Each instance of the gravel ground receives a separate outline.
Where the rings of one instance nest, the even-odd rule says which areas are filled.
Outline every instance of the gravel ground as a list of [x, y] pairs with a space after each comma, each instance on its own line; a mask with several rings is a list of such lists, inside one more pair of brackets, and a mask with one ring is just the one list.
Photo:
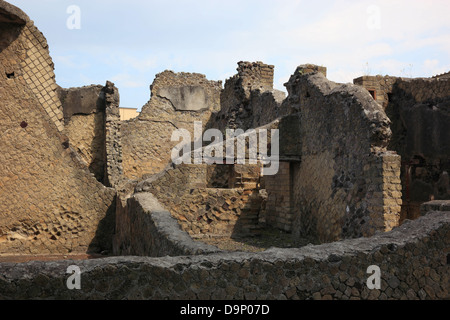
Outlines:
[[198, 241], [206, 243], [217, 247], [222, 250], [229, 251], [260, 252], [261, 252], [272, 247], [289, 248], [302, 247], [312, 242], [307, 239], [294, 240], [290, 234], [277, 230], [264, 230], [260, 235], [256, 236], [243, 237], [239, 238], [220, 237], [196, 239]]

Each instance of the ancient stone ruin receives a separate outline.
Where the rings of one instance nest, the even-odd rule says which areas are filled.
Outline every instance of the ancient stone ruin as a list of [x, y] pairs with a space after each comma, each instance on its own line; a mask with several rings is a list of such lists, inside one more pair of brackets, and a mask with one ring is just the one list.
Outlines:
[[[119, 89], [111, 82], [78, 88], [62, 88], [55, 82], [54, 67], [45, 38], [25, 13], [4, 1], [0, 2], [0, 299], [352, 299], [449, 299], [448, 284], [450, 248], [450, 79], [447, 74], [415, 79], [386, 76], [365, 76], [354, 80], [354, 84], [339, 84], [326, 79], [327, 68], [309, 64], [299, 65], [286, 84], [287, 94], [273, 88], [274, 66], [259, 62], [239, 62], [236, 75], [223, 82], [209, 80], [202, 74], [165, 71], [157, 74], [151, 87], [151, 98], [136, 118], [121, 122]], [[279, 131], [279, 149], [269, 135], [268, 152], [279, 159], [277, 174], [264, 176], [265, 164], [259, 159], [252, 163], [251, 152], [246, 152], [242, 162], [224, 157], [217, 163], [173, 163], [172, 151], [181, 142], [172, 140], [173, 131], [183, 129], [190, 135], [188, 159], [206, 151], [211, 142], [193, 138], [212, 128], [224, 135], [228, 129], [242, 129], [248, 140], [230, 137], [231, 145], [237, 148], [239, 143], [249, 144], [252, 130]], [[259, 251], [226, 249], [219, 243], [263, 241], [275, 233], [284, 237]], [[79, 291], [66, 288], [67, 267], [74, 264], [80, 267], [83, 284]], [[367, 267], [377, 265], [381, 271], [381, 287], [374, 289], [367, 286]], [[78, 260], [79, 254], [99, 258]]]

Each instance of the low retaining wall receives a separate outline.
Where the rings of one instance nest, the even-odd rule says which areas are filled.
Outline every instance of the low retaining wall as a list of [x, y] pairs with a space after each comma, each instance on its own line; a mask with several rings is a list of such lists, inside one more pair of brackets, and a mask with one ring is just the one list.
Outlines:
[[156, 257], [170, 255], [169, 256], [203, 254], [221, 251], [217, 248], [200, 242], [195, 242], [186, 232], [182, 230], [174, 217], [159, 204], [158, 200], [150, 193], [139, 193], [127, 199], [125, 204], [118, 200], [116, 215], [116, 232], [113, 241], [113, 253], [116, 255], [131, 255]]
[[[450, 244], [450, 212], [431, 212], [417, 220], [408, 222], [390, 232], [378, 234], [370, 238], [351, 239], [322, 245], [311, 245], [297, 249], [283, 249], [273, 248], [261, 253], [217, 253], [206, 255], [171, 257], [116, 257], [93, 260], [77, 261], [33, 262], [17, 264], [5, 263], [0, 264], [0, 299], [215, 299], [380, 299], [449, 299], [448, 285]], [[80, 289], [69, 290], [66, 285], [68, 278], [67, 267], [76, 264], [80, 269]], [[369, 266], [378, 266], [380, 271], [380, 289], [369, 289], [367, 284], [373, 275], [367, 272]]]

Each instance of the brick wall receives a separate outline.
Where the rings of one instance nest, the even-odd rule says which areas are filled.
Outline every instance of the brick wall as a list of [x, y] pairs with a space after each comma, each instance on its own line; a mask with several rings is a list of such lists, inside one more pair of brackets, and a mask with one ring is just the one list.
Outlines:
[[292, 174], [291, 170], [298, 164], [294, 162], [281, 161], [280, 163], [279, 172], [275, 175], [264, 177], [264, 184], [267, 192], [266, 215], [266, 223], [269, 225], [288, 232], [292, 232], [293, 212], [293, 187]]
[[265, 64], [261, 62], [246, 62], [242, 61], [238, 63], [238, 67], [237, 69], [241, 84], [248, 96], [252, 90], [268, 91], [273, 89], [274, 70], [274, 66]]
[[385, 110], [389, 101], [389, 95], [392, 91], [393, 85], [399, 79], [396, 77], [386, 76], [382, 76], [364, 76], [354, 79], [353, 83], [356, 85], [362, 86], [370, 92], [375, 101], [382, 105]]
[[285, 96], [284, 92], [273, 89], [274, 66], [265, 64], [261, 62], [244, 62], [242, 61], [238, 63], [237, 74], [226, 80], [224, 88], [221, 93], [220, 98], [220, 111], [213, 113], [207, 128], [216, 128], [223, 131], [228, 128], [245, 130], [254, 129], [271, 122], [281, 115], [280, 107]]
[[349, 220], [349, 223], [355, 225], [358, 229], [358, 224], [362, 224], [368, 218], [370, 222], [362, 226], [363, 233], [364, 237], [373, 234], [377, 231], [389, 231], [399, 225], [402, 200], [400, 173], [401, 165], [401, 161], [400, 156], [393, 152], [385, 152], [371, 158], [367, 164], [363, 168], [365, 175], [371, 177], [367, 192], [366, 199], [370, 215], [365, 217], [355, 217], [355, 219]]

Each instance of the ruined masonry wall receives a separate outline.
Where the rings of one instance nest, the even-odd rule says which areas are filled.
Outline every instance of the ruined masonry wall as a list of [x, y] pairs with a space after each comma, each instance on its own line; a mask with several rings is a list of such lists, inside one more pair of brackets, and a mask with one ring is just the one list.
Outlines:
[[105, 144], [104, 133], [104, 126], [105, 120], [104, 113], [94, 113], [87, 115], [74, 115], [65, 127], [65, 131], [70, 143], [78, 153], [86, 165], [95, 176], [97, 180], [102, 182], [104, 177], [105, 153], [104, 142]]
[[[321, 300], [386, 300], [391, 299], [426, 300], [449, 299], [449, 267], [448, 262], [450, 231], [449, 212], [432, 212], [417, 220], [410, 222], [390, 232], [369, 238], [354, 239], [316, 246], [311, 245], [298, 249], [271, 249], [261, 253], [221, 253], [184, 257], [118, 257], [75, 262], [81, 268], [81, 290], [67, 290], [67, 267], [75, 261], [35, 262], [16, 264], [0, 263], [0, 299], [100, 299], [117, 300], [125, 298], [134, 300], [147, 299], [172, 299], [195, 300], [219, 299], [232, 300], [286, 300], [310, 299]], [[368, 289], [367, 281], [371, 274], [366, 271], [371, 264], [380, 267], [381, 289]]]
[[[350, 85], [338, 85], [329, 81], [320, 73], [306, 74], [302, 68], [298, 68], [287, 84], [289, 95], [287, 100], [293, 110], [298, 110], [300, 115], [301, 163], [299, 169], [294, 172], [294, 213], [293, 232], [296, 237], [316, 237], [316, 241], [323, 242], [335, 241], [341, 238], [371, 236], [377, 231], [388, 231], [397, 225], [401, 202], [401, 195], [398, 191], [400, 172], [400, 156], [386, 150], [390, 136], [389, 121], [383, 110], [364, 89]], [[385, 177], [387, 172], [393, 179]]]
[[105, 97], [105, 146], [106, 160], [104, 184], [109, 187], [115, 187], [117, 191], [126, 179], [124, 175], [123, 160], [122, 134], [121, 130], [120, 111], [119, 107], [120, 103], [120, 97], [118, 89], [112, 82], [107, 81], [103, 90]]
[[32, 21], [29, 21], [23, 30], [23, 36], [22, 44], [25, 51], [24, 59], [21, 58], [20, 65], [24, 80], [28, 86], [36, 96], [38, 100], [60, 132], [63, 130], [63, 115], [62, 106], [57, 94], [57, 86], [55, 80], [54, 65], [50, 56], [47, 42], [44, 36], [34, 25]]
[[392, 121], [393, 138], [390, 148], [397, 151], [402, 156], [402, 188], [404, 205], [402, 209], [402, 219], [416, 219], [420, 214], [420, 204], [430, 200], [441, 200], [450, 199], [450, 132], [448, 128], [450, 123], [450, 80], [424, 79], [399, 79], [394, 86], [391, 95], [391, 100], [387, 108], [387, 112]]
[[409, 79], [401, 78], [396, 82], [397, 88], [405, 92], [406, 94], [411, 95], [414, 100], [418, 103], [425, 102], [429, 100], [434, 100], [441, 99], [449, 97], [450, 89], [450, 83], [449, 79], [420, 78], [414, 79]]
[[389, 92], [391, 94], [394, 83], [399, 79], [396, 77], [387, 76], [383, 76], [377, 75], [379, 76], [363, 76], [353, 80], [354, 84], [364, 87], [364, 88], [373, 92], [375, 101], [377, 101], [385, 110], [389, 102]]
[[414, 219], [420, 216], [420, 203], [434, 199], [450, 199], [450, 185], [449, 180], [450, 162], [449, 145], [450, 133], [448, 129], [450, 104], [450, 80], [444, 75], [431, 78], [419, 78], [415, 79], [385, 76], [366, 76], [355, 79], [354, 83], [376, 93], [376, 101], [381, 104], [392, 122], [392, 138], [389, 144], [389, 149], [397, 151], [402, 159], [402, 169], [401, 167], [403, 201], [400, 222], [406, 219]]
[[448, 124], [450, 121], [450, 80], [422, 79], [399, 79], [393, 87], [391, 94], [391, 101], [388, 106], [387, 112], [393, 123], [392, 127], [394, 138], [390, 147], [398, 151], [408, 162], [414, 155], [419, 155], [431, 161], [436, 160], [447, 160], [450, 156], [450, 133], [448, 129]]
[[51, 61], [48, 55], [48, 50], [41, 35], [29, 20], [25, 25], [10, 25], [0, 28], [0, 137], [0, 248], [0, 254], [43, 254], [100, 252], [104, 250], [111, 250], [111, 240], [114, 224], [112, 213], [114, 209], [115, 191], [105, 187], [94, 178], [62, 134], [62, 111], [55, 91], [56, 85], [51, 71]]
[[73, 88], [67, 89], [59, 88], [58, 93], [63, 107], [64, 119], [64, 133], [68, 138], [69, 145], [75, 149], [91, 172], [93, 173], [98, 181], [103, 182], [104, 180], [106, 158], [105, 139], [105, 97], [102, 85], [95, 85], [78, 88]]
[[[375, 91], [375, 100], [382, 105], [385, 110], [388, 105], [390, 94], [397, 94], [401, 91], [407, 96], [412, 99], [417, 103], [421, 103], [429, 100], [433, 100], [445, 98], [449, 96], [450, 88], [450, 81], [446, 78], [441, 79], [431, 78], [419, 78], [415, 79], [390, 76], [384, 76], [379, 75], [375, 76], [364, 76], [354, 79], [353, 83], [371, 91]], [[396, 92], [392, 91], [399, 90]]]
[[165, 256], [190, 255], [218, 252], [221, 250], [214, 247], [198, 242], [193, 241], [191, 237], [186, 232], [182, 231], [176, 219], [173, 218], [170, 213], [163, 208], [152, 194], [148, 193], [139, 193], [127, 199], [123, 202], [118, 203], [116, 214], [116, 230], [113, 241], [113, 251], [114, 255], [123, 256], [129, 255], [159, 257]]
[[294, 199], [292, 199], [293, 191], [293, 181], [291, 181], [291, 172], [298, 163], [281, 161], [277, 175], [269, 176], [265, 176], [264, 179], [265, 188], [268, 194], [266, 206], [266, 215], [265, 217], [267, 225], [272, 226], [287, 232], [292, 232], [292, 225], [294, 217], [292, 204]]
[[14, 54], [2, 60], [2, 73], [1, 77], [21, 77], [26, 85], [30, 88], [37, 99], [49, 116], [59, 131], [63, 131], [63, 116], [62, 107], [56, 92], [58, 87], [55, 82], [54, 65], [50, 56], [47, 41], [40, 31], [34, 25], [32, 21], [27, 21], [25, 25], [19, 27], [11, 24], [2, 26], [5, 37], [9, 32], [10, 42], [14, 49]]
[[[252, 234], [258, 231], [258, 221], [262, 199], [255, 183], [243, 183], [240, 187], [227, 189], [207, 188], [207, 165], [181, 165], [174, 169], [170, 168], [153, 177], [138, 183], [136, 192], [148, 192], [153, 193], [163, 207], [178, 221], [182, 229], [194, 237], [215, 236], [226, 236]], [[117, 228], [127, 227], [118, 225]]]
[[226, 128], [235, 129], [243, 129], [241, 130], [255, 129], [276, 119], [280, 114], [279, 110], [281, 103], [285, 96], [283, 92], [273, 89], [274, 66], [265, 64], [261, 62], [244, 62], [242, 61], [238, 63], [237, 74], [226, 80], [224, 88], [220, 95], [220, 110], [212, 115], [208, 127], [218, 129], [224, 132]]
[[243, 87], [248, 96], [252, 90], [257, 90], [265, 91], [273, 89], [274, 71], [274, 66], [265, 64], [261, 62], [246, 62], [242, 61], [238, 63], [238, 72], [242, 87]]
[[[151, 99], [142, 109], [140, 114], [137, 118], [121, 123], [121, 136], [124, 176], [130, 179], [139, 179], [146, 175], [155, 174], [163, 170], [171, 160], [171, 151], [179, 142], [171, 142], [171, 136], [174, 130], [185, 129], [189, 131], [193, 140], [194, 136], [194, 121], [200, 121], [205, 129], [212, 112], [219, 109], [219, 97], [222, 86], [221, 81], [208, 81], [204, 75], [193, 73], [175, 73], [171, 71], [166, 71], [157, 75], [151, 87]], [[186, 105], [203, 106], [198, 110], [186, 110], [176, 109]]]

